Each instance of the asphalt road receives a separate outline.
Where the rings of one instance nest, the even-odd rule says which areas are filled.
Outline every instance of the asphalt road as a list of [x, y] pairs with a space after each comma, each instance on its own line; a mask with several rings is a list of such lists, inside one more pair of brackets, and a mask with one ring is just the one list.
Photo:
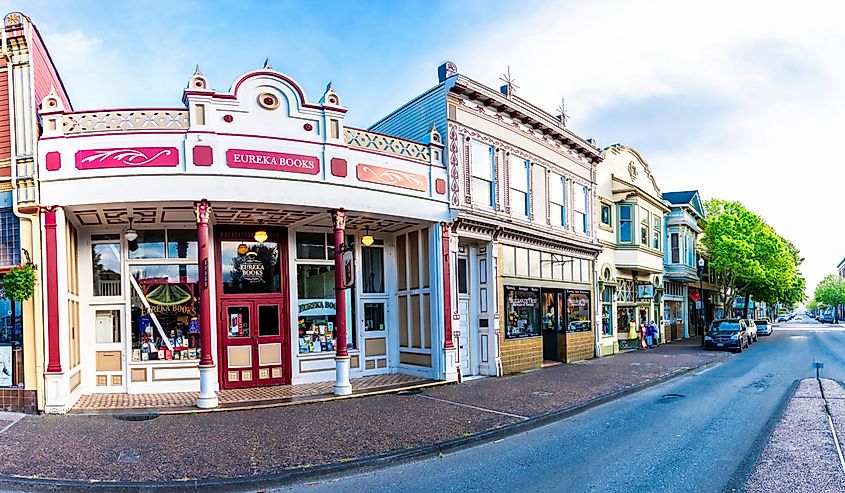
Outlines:
[[610, 492], [720, 492], [739, 487], [754, 463], [745, 459], [761, 452], [768, 423], [794, 380], [815, 375], [810, 363], [816, 360], [824, 362], [823, 376], [842, 380], [845, 376], [845, 327], [824, 326], [809, 319], [776, 326], [775, 333], [714, 367], [666, 383], [591, 410], [571, 418], [529, 432], [434, 459], [399, 465], [374, 472], [314, 482], [275, 490], [288, 492], [371, 491], [434, 492], [444, 491], [523, 492]]

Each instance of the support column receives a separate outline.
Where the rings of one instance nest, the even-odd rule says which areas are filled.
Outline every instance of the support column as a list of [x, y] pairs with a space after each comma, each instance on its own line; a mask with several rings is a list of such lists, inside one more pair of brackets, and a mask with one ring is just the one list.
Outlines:
[[454, 336], [452, 324], [453, 320], [453, 309], [451, 265], [452, 251], [452, 239], [450, 235], [450, 223], [440, 222], [441, 248], [441, 254], [443, 273], [443, 314], [444, 330], [443, 335], [444, 339], [443, 346], [445, 361], [445, 373], [444, 377], [446, 381], [453, 382], [461, 380], [457, 358], [457, 352], [454, 342]]
[[343, 287], [343, 269], [342, 260], [347, 214], [343, 209], [330, 210], [334, 230], [335, 268], [335, 282], [336, 316], [335, 324], [336, 334], [335, 356], [336, 368], [336, 381], [334, 387], [334, 395], [348, 395], [352, 393], [352, 387], [349, 380], [350, 362], [347, 346], [346, 293]]
[[215, 390], [215, 382], [216, 368], [213, 360], [212, 349], [210, 298], [210, 281], [208, 221], [211, 213], [211, 208], [206, 198], [195, 203], [197, 220], [198, 260], [199, 284], [199, 320], [201, 357], [199, 365], [200, 377], [200, 390], [196, 405], [200, 408], [214, 408], [218, 406], [218, 400]]
[[47, 373], [62, 373], [61, 359], [60, 355], [59, 312], [58, 271], [58, 250], [56, 229], [57, 225], [55, 206], [44, 210], [45, 246], [45, 278], [47, 291], [46, 295], [48, 346], [48, 360]]

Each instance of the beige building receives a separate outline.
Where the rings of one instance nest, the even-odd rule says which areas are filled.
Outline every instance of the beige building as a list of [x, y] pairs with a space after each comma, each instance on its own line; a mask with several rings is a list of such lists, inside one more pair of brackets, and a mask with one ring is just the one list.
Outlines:
[[598, 321], [597, 340], [601, 356], [637, 347], [636, 327], [653, 321], [661, 331], [661, 340], [666, 339], [663, 321], [663, 288], [664, 216], [670, 209], [662, 202], [661, 193], [648, 165], [636, 150], [616, 143], [605, 150], [605, 159], [598, 167], [597, 187], [598, 191], [598, 240], [603, 249], [598, 258], [598, 279], [599, 303], [596, 317]]

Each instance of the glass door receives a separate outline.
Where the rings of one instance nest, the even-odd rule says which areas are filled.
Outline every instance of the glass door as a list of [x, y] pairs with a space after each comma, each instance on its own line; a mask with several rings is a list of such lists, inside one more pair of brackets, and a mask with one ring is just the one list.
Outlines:
[[95, 311], [95, 393], [121, 393], [126, 392], [126, 381], [125, 377], [126, 361], [122, 333], [122, 309], [118, 307], [98, 307]]
[[240, 388], [261, 385], [284, 384], [286, 375], [284, 349], [286, 347], [282, 321], [286, 319], [283, 303], [269, 300], [223, 302], [224, 319], [222, 325], [225, 329], [223, 355], [224, 388]]

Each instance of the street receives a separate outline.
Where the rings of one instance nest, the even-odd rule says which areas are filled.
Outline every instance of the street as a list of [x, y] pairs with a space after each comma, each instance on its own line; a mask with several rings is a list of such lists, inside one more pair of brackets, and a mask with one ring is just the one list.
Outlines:
[[795, 379], [815, 376], [810, 364], [815, 360], [824, 362], [823, 376], [841, 380], [845, 374], [845, 360], [840, 349], [845, 343], [845, 328], [821, 324], [807, 317], [803, 320], [777, 324], [773, 336], [763, 337], [745, 352], [727, 359], [724, 363], [610, 403], [552, 425], [496, 442], [433, 459], [339, 479], [327, 480], [276, 490], [303, 492], [340, 491], [608, 491], [676, 491], [717, 492], [740, 487], [766, 442], [762, 433]]

